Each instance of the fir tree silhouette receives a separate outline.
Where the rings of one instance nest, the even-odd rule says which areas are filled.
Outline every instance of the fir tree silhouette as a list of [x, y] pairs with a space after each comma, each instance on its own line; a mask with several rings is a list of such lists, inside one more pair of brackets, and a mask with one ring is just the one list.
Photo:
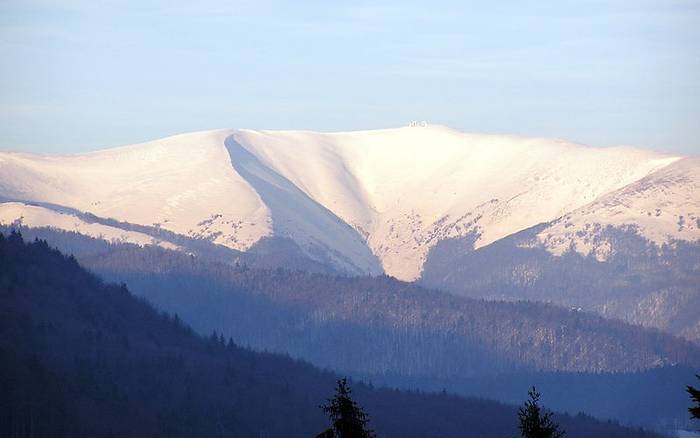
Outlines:
[[326, 413], [331, 421], [331, 427], [317, 435], [317, 438], [373, 438], [376, 436], [373, 430], [366, 428], [369, 421], [368, 415], [363, 410], [350, 396], [351, 390], [347, 383], [347, 379], [344, 378], [337, 381], [336, 394], [332, 399], [329, 399], [327, 404], [319, 407]]
[[[691, 418], [700, 420], [700, 390], [692, 386], [688, 385], [686, 388], [686, 390], [690, 396], [691, 399], [695, 405], [688, 408], [689, 413], [690, 411]], [[700, 375], [696, 375], [697, 378], [700, 379]]]
[[522, 438], [560, 438], [564, 436], [564, 431], [560, 431], [558, 426], [551, 418], [551, 413], [546, 411], [539, 406], [540, 394], [534, 386], [528, 391], [529, 398], [522, 407], [518, 410], [519, 424]]

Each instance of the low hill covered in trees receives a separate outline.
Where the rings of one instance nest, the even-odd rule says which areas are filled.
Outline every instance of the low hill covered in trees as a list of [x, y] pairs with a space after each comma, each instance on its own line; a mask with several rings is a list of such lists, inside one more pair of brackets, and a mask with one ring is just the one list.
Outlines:
[[[377, 373], [392, 372], [406, 375], [455, 376], [465, 377], [487, 373], [520, 370], [589, 372], [628, 372], [675, 364], [695, 366], [700, 364], [700, 347], [690, 342], [661, 332], [601, 317], [594, 314], [548, 304], [529, 302], [503, 302], [464, 298], [420, 287], [388, 277], [347, 277], [278, 269], [262, 269], [206, 261], [162, 248], [118, 245], [97, 254], [78, 256], [88, 268], [112, 280], [126, 283], [139, 295], [146, 297], [158, 307], [178, 314], [200, 332], [222, 331], [238, 342], [262, 350], [282, 351], [309, 360], [318, 365], [347, 372]], [[344, 351], [334, 351], [338, 338], [345, 341]]]
[[[16, 234], [0, 238], [0, 435], [16, 437], [204, 436], [213, 437], [309, 437], [324, 429], [324, 416], [318, 407], [330, 394], [338, 376], [280, 355], [251, 352], [224, 340], [223, 336], [200, 337], [177, 318], [158, 312], [141, 299], [135, 298], [126, 287], [107, 284], [81, 268], [74, 258], [64, 256], [43, 242], [26, 243]], [[512, 436], [517, 432], [516, 408], [482, 400], [372, 388], [356, 383], [354, 394], [372, 418], [372, 426], [380, 437], [462, 437], [467, 430], [474, 437]], [[616, 437], [649, 436], [644, 433], [578, 416], [557, 415], [557, 420], [571, 437], [607, 436]]]

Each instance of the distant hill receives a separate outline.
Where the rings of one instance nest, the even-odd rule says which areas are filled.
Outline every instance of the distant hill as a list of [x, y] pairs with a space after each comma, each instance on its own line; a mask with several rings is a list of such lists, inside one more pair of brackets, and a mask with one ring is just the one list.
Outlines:
[[[64, 256], [41, 241], [28, 244], [15, 234], [0, 239], [0, 435], [23, 437], [170, 436], [307, 437], [322, 429], [325, 420], [317, 406], [330, 395], [336, 376], [283, 356], [250, 352], [215, 336], [206, 339], [196, 335], [177, 318], [158, 312], [142, 300], [135, 298], [125, 287], [106, 284], [80, 267], [74, 258]], [[382, 437], [458, 437], [469, 431], [471, 436], [509, 436], [515, 433], [515, 408], [482, 400], [375, 389], [354, 383], [356, 397], [372, 417], [372, 425]], [[581, 417], [555, 416], [571, 437], [638, 437], [650, 435]]]
[[424, 287], [439, 288], [461, 296], [494, 300], [526, 300], [550, 303], [600, 314], [606, 317], [620, 319], [632, 324], [654, 327], [699, 343], [700, 336], [700, 245], [676, 240], [657, 248], [632, 231], [609, 227], [589, 231], [595, 235], [588, 240], [593, 248], [607, 248], [605, 261], [598, 260], [593, 252], [585, 256], [571, 248], [559, 255], [554, 255], [537, 243], [537, 236], [546, 231], [543, 225], [513, 235], [473, 251], [470, 239], [443, 241], [431, 250], [420, 282]]
[[[360, 373], [394, 372], [401, 369], [403, 374], [465, 377], [479, 374], [518, 370], [610, 372], [631, 371], [675, 364], [694, 366], [700, 364], [700, 346], [658, 331], [603, 318], [591, 313], [534, 302], [496, 302], [458, 297], [386, 277], [350, 277], [273, 269], [261, 269], [212, 261], [153, 246], [143, 247], [128, 244], [112, 245], [75, 234], [43, 229], [23, 229], [28, 236], [44, 238], [73, 253], [86, 267], [113, 281], [125, 283], [160, 308], [178, 314], [200, 332], [223, 331], [238, 342], [255, 348], [289, 353], [328, 368]], [[352, 342], [347, 358], [332, 353], [337, 338]]]

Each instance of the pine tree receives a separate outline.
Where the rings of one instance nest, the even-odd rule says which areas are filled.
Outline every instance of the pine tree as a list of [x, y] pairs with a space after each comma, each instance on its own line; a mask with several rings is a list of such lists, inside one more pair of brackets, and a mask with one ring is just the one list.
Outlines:
[[518, 414], [520, 424], [519, 427], [523, 438], [560, 438], [564, 436], [564, 431], [560, 431], [558, 426], [551, 418], [551, 413], [543, 410], [539, 405], [540, 393], [533, 387], [527, 392], [530, 398], [525, 402], [524, 406], [519, 409]]
[[372, 430], [367, 428], [369, 420], [368, 416], [363, 410], [350, 396], [351, 390], [347, 383], [347, 378], [339, 379], [337, 384], [335, 397], [328, 400], [328, 404], [320, 406], [323, 411], [328, 414], [332, 424], [330, 428], [317, 435], [317, 438], [373, 438], [376, 436]]
[[[696, 406], [692, 406], [687, 410], [690, 412], [691, 418], [696, 419], [700, 419], [700, 390], [692, 386], [688, 385], [686, 388], [686, 390], [690, 396], [691, 399]], [[697, 378], [700, 379], [700, 375], [696, 375]]]

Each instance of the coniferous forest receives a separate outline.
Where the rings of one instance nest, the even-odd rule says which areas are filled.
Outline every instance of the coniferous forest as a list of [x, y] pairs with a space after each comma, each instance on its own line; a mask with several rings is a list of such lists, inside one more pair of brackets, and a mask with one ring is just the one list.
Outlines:
[[694, 378], [697, 350], [693, 344], [659, 332], [600, 317], [596, 315], [545, 304], [523, 302], [507, 303], [461, 298], [384, 277], [344, 277], [336, 275], [260, 267], [255, 259], [231, 264], [154, 247], [115, 243], [45, 228], [21, 228], [26, 239], [44, 239], [76, 257], [81, 264], [108, 281], [127, 284], [131, 292], [183, 320], [202, 336], [208, 336], [214, 331], [256, 351], [277, 352], [381, 386], [439, 392], [448, 387], [451, 393], [520, 404], [532, 384], [543, 390], [545, 403], [557, 410], [573, 413], [583, 412], [603, 420], [614, 419], [622, 424], [660, 429], [692, 426], [686, 414], [687, 400], [683, 393], [668, 391], [668, 387], [683, 387]]
[[[109, 284], [82, 268], [72, 256], [65, 256], [42, 240], [26, 244], [18, 233], [0, 238], [0, 435], [11, 437], [223, 436], [312, 437], [327, 428], [327, 418], [319, 407], [332, 396], [338, 376], [282, 355], [253, 352], [216, 333], [201, 337], [176, 316], [157, 311], [142, 298], [134, 297], [124, 285]], [[479, 399], [466, 399], [444, 393], [431, 394], [378, 388], [354, 381], [352, 394], [371, 419], [371, 425], [379, 437], [465, 437], [514, 436], [518, 431], [517, 407]], [[612, 437], [653, 436], [648, 433], [598, 421], [586, 416], [554, 415], [569, 437], [607, 436]]]

